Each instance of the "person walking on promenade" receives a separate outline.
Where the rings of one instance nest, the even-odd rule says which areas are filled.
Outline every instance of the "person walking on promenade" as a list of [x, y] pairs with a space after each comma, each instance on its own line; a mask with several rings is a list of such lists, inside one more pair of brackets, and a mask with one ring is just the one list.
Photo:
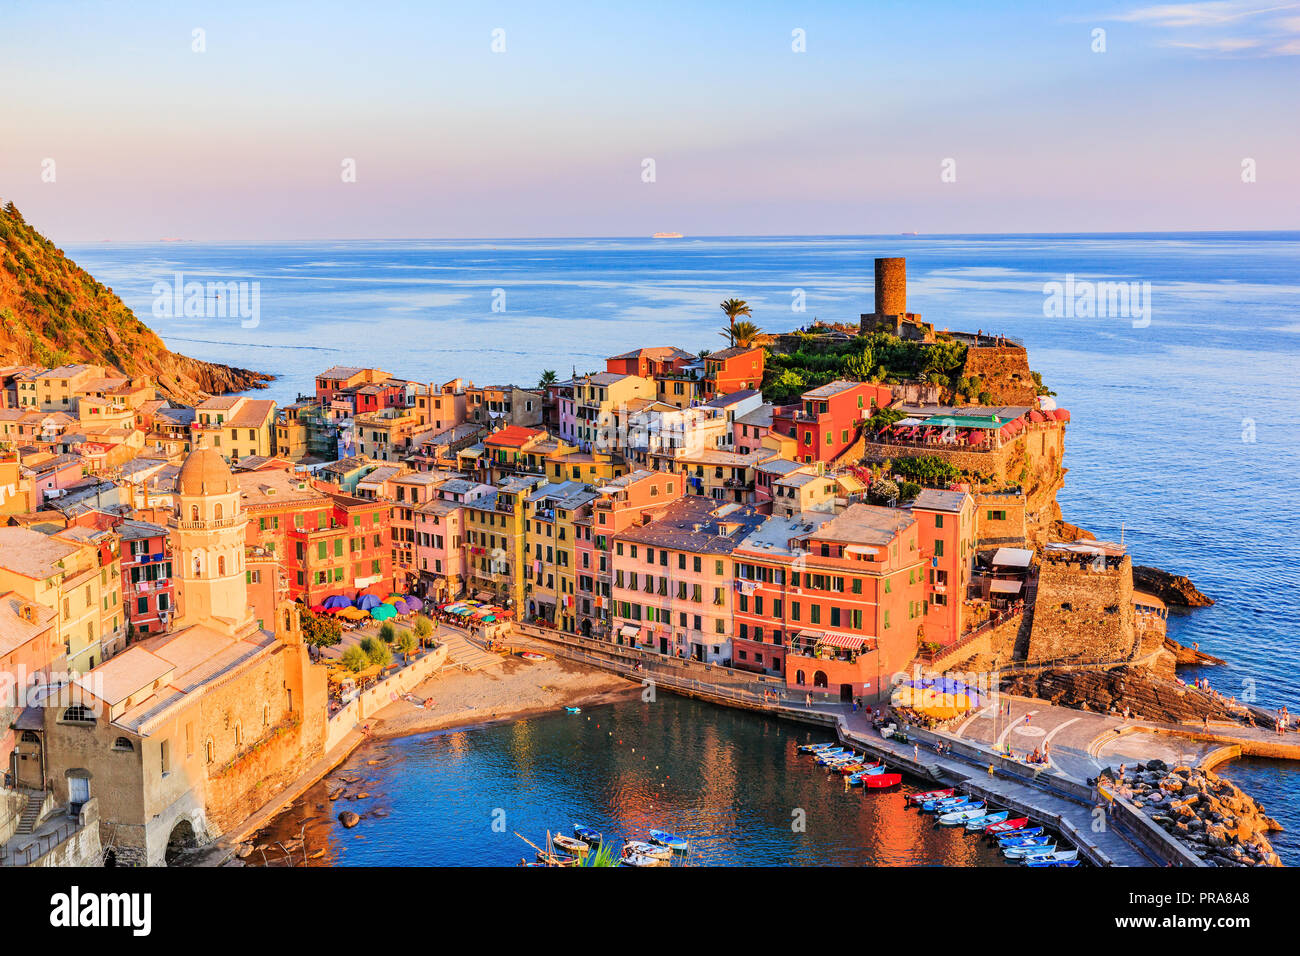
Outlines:
[[919, 763], [919, 744], [914, 744], [914, 760]]
[[810, 693], [806, 693], [805, 698], [805, 703], [807, 707], [811, 708], [812, 704], [812, 699]]

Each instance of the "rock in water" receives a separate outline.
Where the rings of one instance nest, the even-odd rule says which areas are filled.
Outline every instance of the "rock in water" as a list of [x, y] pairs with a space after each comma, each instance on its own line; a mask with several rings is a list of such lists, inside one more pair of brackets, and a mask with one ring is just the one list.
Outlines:
[[338, 816], [339, 822], [346, 828], [351, 828], [356, 826], [361, 820], [360, 816], [354, 812], [350, 811], [343, 811]]
[[1134, 588], [1154, 595], [1169, 605], [1192, 607], [1204, 607], [1214, 604], [1213, 600], [1198, 590], [1192, 581], [1184, 576], [1169, 573], [1153, 567], [1134, 565], [1132, 569]]

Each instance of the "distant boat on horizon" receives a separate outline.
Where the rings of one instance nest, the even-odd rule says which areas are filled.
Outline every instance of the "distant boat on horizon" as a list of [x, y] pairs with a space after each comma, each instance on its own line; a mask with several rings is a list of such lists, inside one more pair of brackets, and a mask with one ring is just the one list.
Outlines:
[[658, 232], [653, 234], [652, 238], [657, 239], [673, 239], [684, 238], [683, 234], [676, 232]]
[[916, 236], [920, 234], [915, 231], [902, 232], [901, 235], [906, 236]]

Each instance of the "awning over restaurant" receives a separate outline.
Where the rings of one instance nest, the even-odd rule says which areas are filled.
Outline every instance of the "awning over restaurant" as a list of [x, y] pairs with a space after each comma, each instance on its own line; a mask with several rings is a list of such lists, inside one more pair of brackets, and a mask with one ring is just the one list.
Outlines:
[[854, 650], [861, 650], [868, 643], [868, 639], [860, 636], [850, 635], [827, 631], [803, 630], [796, 635], [796, 642], [801, 643]]
[[996, 566], [1026, 568], [1030, 565], [1033, 555], [1033, 551], [1025, 549], [1009, 548], [1004, 547], [998, 549], [993, 558], [992, 564]]
[[619, 632], [622, 637], [634, 639], [639, 635], [639, 628], [633, 625], [625, 625], [621, 627]]
[[1013, 595], [1019, 593], [1023, 583], [1019, 581], [1001, 580], [993, 580], [990, 585], [990, 593], [995, 594], [1002, 594]]

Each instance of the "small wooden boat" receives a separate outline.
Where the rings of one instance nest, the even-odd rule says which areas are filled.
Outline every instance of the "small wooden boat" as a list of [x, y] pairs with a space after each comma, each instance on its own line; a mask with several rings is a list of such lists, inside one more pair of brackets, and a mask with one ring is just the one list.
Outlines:
[[1020, 817], [1013, 819], [1009, 819], [999, 823], [995, 823], [985, 827], [984, 832], [991, 837], [1001, 833], [1018, 830], [1024, 827], [1028, 824], [1028, 817]]
[[1078, 856], [1078, 849], [1067, 850], [1069, 851], [1057, 850], [1050, 858], [1057, 862], [1065, 862], [1077, 860]]
[[798, 747], [798, 752], [811, 754], [830, 749], [839, 746], [834, 742], [825, 743], [805, 744]]
[[622, 855], [620, 862], [624, 865], [635, 867], [661, 867], [670, 865], [670, 860], [637, 853], [631, 853]]
[[578, 857], [553, 854], [549, 854], [544, 851], [539, 850], [537, 854], [537, 862], [544, 866], [565, 867], [576, 866], [579, 862]]
[[1012, 843], [1027, 839], [1040, 837], [1044, 832], [1044, 827], [1034, 827], [1032, 828], [1023, 828], [1019, 830], [1008, 833], [996, 835], [996, 841], [1000, 844]]
[[857, 755], [849, 751], [836, 751], [819, 754], [815, 757], [815, 761], [821, 765], [832, 765], [845, 762], [857, 760]]
[[520, 653], [520, 657], [526, 660], [537, 662], [538, 661], [544, 661], [548, 659], [544, 655], [534, 652], [526, 651]]
[[861, 762], [852, 763], [834, 768], [836, 771], [846, 776], [855, 774], [883, 766], [882, 762], [876, 761]]
[[898, 773], [883, 773], [863, 778], [864, 790], [886, 790], [901, 785], [902, 781], [902, 776]]
[[1022, 848], [1027, 846], [1044, 845], [1050, 842], [1050, 837], [1044, 834], [1024, 837], [1010, 840], [999, 841], [999, 848], [1003, 849], [1012, 848]]
[[936, 812], [946, 809], [956, 809], [959, 805], [971, 802], [972, 798], [964, 795], [962, 796], [954, 796], [926, 802], [922, 805], [921, 809], [925, 812]]
[[966, 828], [971, 831], [982, 831], [985, 827], [1005, 820], [1009, 815], [1009, 811], [1004, 811], [993, 813], [987, 813], [982, 816], [967, 821]]
[[599, 832], [593, 830], [585, 825], [575, 824], [573, 828], [575, 836], [589, 845], [600, 845], [603, 841], [603, 835]]
[[563, 709], [568, 713], [573, 714], [577, 714], [581, 713], [581, 707], [571, 707], [567, 706]]
[[622, 855], [635, 854], [667, 860], [672, 858], [672, 850], [668, 847], [641, 841], [628, 841], [622, 848]]
[[1009, 859], [1026, 859], [1034, 857], [1046, 857], [1055, 851], [1056, 846], [1053, 842], [1041, 846], [1011, 847], [1002, 850], [1003, 854]]
[[651, 842], [681, 852], [689, 850], [689, 841], [685, 838], [669, 832], [656, 829], [650, 829], [649, 834]]
[[562, 851], [571, 855], [578, 856], [585, 855], [590, 849], [589, 844], [583, 840], [561, 834], [555, 834], [551, 839], [552, 845]]
[[942, 799], [954, 796], [954, 791], [951, 787], [947, 789], [935, 790], [910, 795], [908, 801], [913, 804], [918, 805], [934, 800]]
[[982, 801], [978, 806], [972, 805], [969, 808], [965, 807], [940, 815], [936, 823], [941, 826], [952, 826], [963, 825], [970, 820], [983, 815], [984, 809]]

